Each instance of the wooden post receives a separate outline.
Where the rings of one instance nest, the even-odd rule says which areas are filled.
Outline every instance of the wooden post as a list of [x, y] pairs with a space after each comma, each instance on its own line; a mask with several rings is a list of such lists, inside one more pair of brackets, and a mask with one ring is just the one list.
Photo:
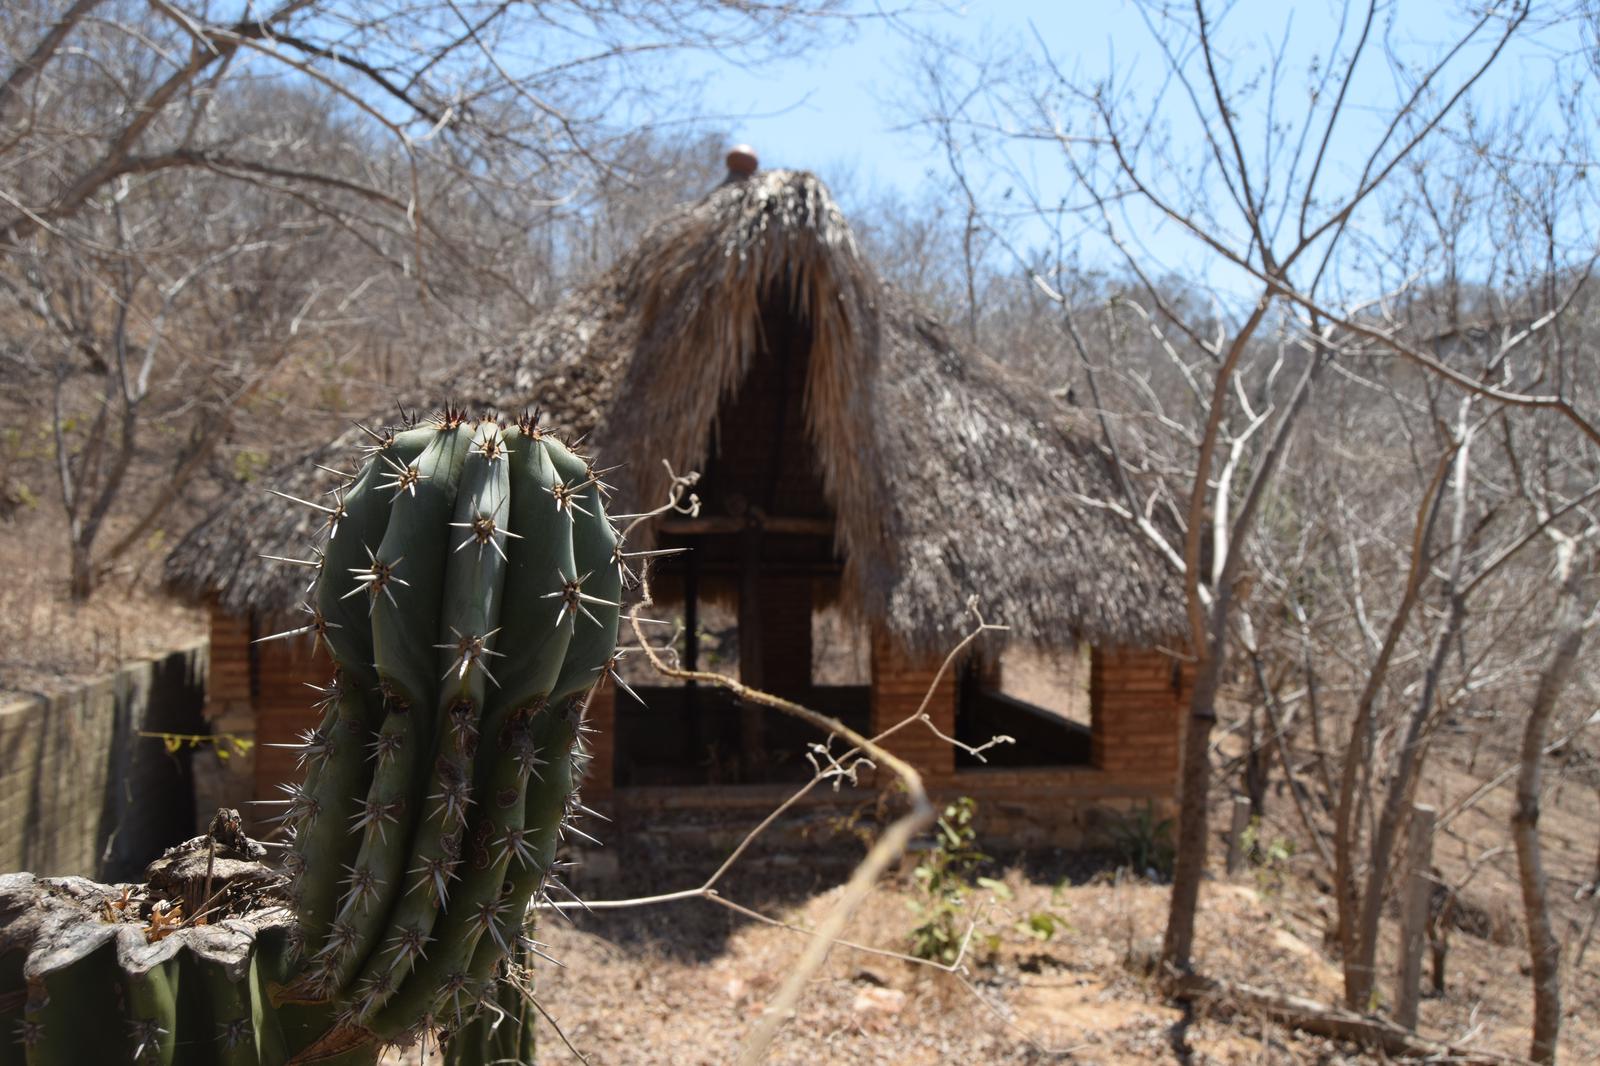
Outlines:
[[1251, 814], [1250, 800], [1246, 797], [1235, 797], [1232, 806], [1232, 817], [1228, 840], [1226, 864], [1226, 872], [1230, 876], [1236, 873], [1243, 860], [1243, 835], [1249, 825]]
[[[764, 689], [767, 683], [765, 675], [765, 651], [762, 640], [761, 611], [759, 587], [762, 526], [759, 514], [749, 510], [741, 542], [738, 619], [738, 648], [740, 681], [751, 688]], [[754, 782], [765, 759], [764, 728], [766, 711], [757, 705], [740, 705], [739, 718], [741, 784]]]
[[1408, 835], [1405, 884], [1401, 916], [1401, 951], [1394, 995], [1396, 1022], [1413, 1031], [1417, 1025], [1423, 950], [1432, 885], [1430, 871], [1436, 812], [1432, 806], [1414, 805]]

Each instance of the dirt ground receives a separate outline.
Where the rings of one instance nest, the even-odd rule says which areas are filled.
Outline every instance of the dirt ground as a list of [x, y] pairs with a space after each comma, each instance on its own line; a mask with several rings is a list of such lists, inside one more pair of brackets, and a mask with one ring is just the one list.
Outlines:
[[[1169, 889], [1121, 868], [1115, 856], [1037, 855], [994, 864], [987, 872], [1006, 887], [974, 890], [966, 903], [976, 934], [957, 974], [840, 945], [808, 991], [768, 1060], [774, 1063], [1333, 1063], [1378, 1061], [1372, 1053], [1211, 1004], [1182, 1010], [1161, 996], [1148, 974], [1165, 922]], [[563, 966], [541, 965], [538, 998], [579, 1054], [593, 1064], [692, 1065], [730, 1062], [805, 944], [803, 934], [744, 918], [702, 899], [658, 906], [545, 919], [540, 937]], [[1450, 934], [1444, 995], [1431, 995], [1425, 973], [1419, 1033], [1462, 1049], [1516, 1058], [1526, 1052], [1532, 1003], [1514, 854], [1509, 847], [1510, 781], [1463, 809], [1462, 802], [1512, 762], [1514, 735], [1471, 747], [1440, 744], [1416, 798], [1442, 812], [1434, 859], [1440, 882], [1460, 887], [1460, 905]], [[1341, 999], [1342, 973], [1326, 939], [1333, 920], [1328, 883], [1282, 785], [1269, 793], [1257, 860], [1231, 879], [1218, 875], [1203, 891], [1196, 964], [1202, 973], [1334, 1005]], [[1591, 945], [1600, 902], [1586, 887], [1595, 869], [1596, 791], [1556, 765], [1541, 827], [1559, 937], [1566, 946], [1562, 1062], [1592, 1062], [1600, 1042], [1600, 945]], [[792, 927], [814, 928], [834, 902], [849, 863], [810, 854], [755, 860], [725, 887], [726, 895]], [[874, 891], [845, 934], [854, 941], [891, 952], [907, 951], [918, 897], [909, 859]], [[681, 870], [623, 870], [621, 885], [576, 882], [589, 899], [627, 897], [693, 887], [699, 872], [688, 859]], [[1062, 666], [1006, 656], [1008, 684], [1025, 698], [1049, 697]], [[1213, 810], [1214, 868], [1220, 860], [1236, 738], [1222, 737]], [[1397, 933], [1392, 912], [1384, 925], [1379, 958], [1380, 1013], [1393, 996]], [[546, 1023], [541, 1032], [543, 1062], [577, 1061]], [[1039, 913], [1059, 919], [1046, 941], [1024, 932], [1025, 919]], [[1058, 696], [1059, 712], [1072, 716], [1075, 692]], [[1582, 966], [1571, 966], [1579, 945], [1586, 945]]]
[[[1061, 885], [1014, 867], [1002, 876], [1012, 900], [979, 890], [971, 900], [978, 933], [960, 974], [839, 947], [810, 989], [770, 1057], [772, 1063], [1223, 1063], [1371, 1061], [1359, 1050], [1285, 1029], [1259, 1018], [1185, 1013], [1161, 998], [1142, 968], [1158, 946], [1167, 900], [1166, 887], [1105, 872], [1084, 883]], [[802, 935], [740, 918], [702, 900], [546, 922], [541, 938], [564, 968], [543, 967], [538, 997], [579, 1052], [594, 1064], [704, 1064], [730, 1062], [804, 944]], [[1252, 871], [1231, 882], [1214, 882], [1205, 893], [1197, 962], [1203, 972], [1334, 1003], [1339, 995], [1340, 973], [1320, 948], [1324, 918], [1315, 902], [1271, 872]], [[1524, 1052], [1529, 1015], [1527, 978], [1519, 974], [1520, 948], [1458, 934], [1452, 949], [1450, 986], [1444, 997], [1423, 999], [1421, 1032], [1472, 1048], [1514, 1055]], [[914, 919], [910, 879], [902, 875], [873, 893], [847, 935], [869, 945], [902, 952]], [[1569, 983], [1563, 1037], [1565, 1061], [1582, 1063], [1600, 1035], [1600, 975], [1591, 958], [1586, 970]], [[769, 901], [762, 911], [795, 926], [815, 926], [838, 894], [825, 889], [795, 902]], [[1054, 936], [1042, 942], [1019, 931], [1017, 921], [1042, 910], [1065, 919]], [[573, 1061], [545, 1026], [544, 1062]]]

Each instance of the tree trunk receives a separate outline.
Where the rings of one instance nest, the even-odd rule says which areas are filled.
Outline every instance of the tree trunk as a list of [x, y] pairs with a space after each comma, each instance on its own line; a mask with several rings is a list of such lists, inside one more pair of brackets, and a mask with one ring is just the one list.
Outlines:
[[[1600, 838], [1597, 838], [1597, 844], [1593, 871], [1589, 881], [1590, 887], [1590, 896], [1600, 898]], [[1600, 766], [1592, 766], [1589, 772], [1594, 775], [1594, 781], [1596, 792], [1597, 807], [1600, 807]], [[1600, 818], [1597, 818], [1597, 824], [1600, 824]]]
[[1428, 932], [1432, 961], [1432, 990], [1435, 995], [1443, 996], [1447, 989], [1447, 960], [1456, 899], [1456, 888], [1442, 884], [1436, 885], [1434, 901], [1436, 905], [1431, 907]]
[[1268, 739], [1262, 732], [1255, 707], [1251, 706], [1249, 714], [1248, 727], [1248, 748], [1243, 767], [1243, 781], [1246, 796], [1249, 800], [1251, 820], [1259, 821], [1265, 817], [1265, 798], [1270, 776]]
[[95, 569], [89, 545], [76, 542], [72, 545], [70, 559], [71, 566], [70, 583], [70, 594], [73, 601], [79, 603], [87, 601], [93, 593], [95, 585]]
[[1210, 778], [1209, 741], [1216, 719], [1214, 704], [1219, 672], [1215, 655], [1200, 664], [1190, 702], [1189, 714], [1185, 731], [1180, 776], [1180, 813], [1170, 906], [1161, 959], [1164, 966], [1180, 973], [1192, 973], [1192, 951], [1200, 885], [1205, 871], [1208, 842], [1208, 797]]
[[1600, 846], [1597, 846], [1595, 865], [1593, 874], [1591, 878], [1591, 894], [1600, 897]]
[[1406, 586], [1363, 687], [1357, 706], [1341, 769], [1333, 839], [1337, 925], [1336, 940], [1345, 963], [1347, 1003], [1354, 1009], [1365, 1009], [1365, 1003], [1353, 1003], [1349, 985], [1349, 960], [1357, 953], [1356, 930], [1359, 893], [1356, 877], [1355, 854], [1358, 831], [1357, 807], [1367, 794], [1356, 786], [1363, 770], [1370, 771], [1376, 707], [1394, 654], [1416, 604], [1431, 555], [1430, 546], [1442, 496], [1441, 488], [1452, 464], [1455, 448], [1441, 455], [1419, 509], [1415, 523]]
[[1423, 735], [1434, 708], [1448, 650], [1452, 647], [1465, 615], [1464, 597], [1452, 594], [1448, 617], [1436, 643], [1420, 695], [1408, 719], [1401, 744], [1399, 762], [1388, 786], [1372, 840], [1365, 885], [1359, 901], [1359, 914], [1354, 938], [1355, 950], [1343, 960], [1347, 1007], [1359, 1011], [1371, 1011], [1376, 977], [1375, 966], [1385, 887], [1391, 866], [1396, 839], [1405, 820], [1406, 804], [1424, 759]]
[[1533, 988], [1533, 1030], [1529, 1057], [1538, 1063], [1555, 1062], [1561, 1016], [1559, 964], [1561, 950], [1552, 930], [1538, 831], [1540, 813], [1541, 765], [1550, 720], [1560, 695], [1569, 680], [1584, 639], [1584, 614], [1581, 602], [1581, 583], [1572, 564], [1570, 547], [1564, 544], [1558, 565], [1561, 587], [1555, 612], [1554, 646], [1540, 678], [1525, 726], [1512, 827], [1527, 925]]

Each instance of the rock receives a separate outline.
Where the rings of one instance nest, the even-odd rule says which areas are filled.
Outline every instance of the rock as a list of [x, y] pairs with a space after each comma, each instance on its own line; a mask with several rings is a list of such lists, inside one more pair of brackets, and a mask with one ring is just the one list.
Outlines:
[[905, 1005], [907, 997], [905, 992], [891, 988], [869, 986], [859, 990], [853, 1000], [851, 1009], [855, 1014], [882, 1021], [897, 1015]]

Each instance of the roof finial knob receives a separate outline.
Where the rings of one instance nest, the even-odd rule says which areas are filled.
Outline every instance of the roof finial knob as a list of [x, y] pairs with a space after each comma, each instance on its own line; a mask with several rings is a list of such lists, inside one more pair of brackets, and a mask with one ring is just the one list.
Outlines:
[[752, 176], [759, 168], [759, 161], [754, 149], [746, 144], [740, 144], [733, 147], [726, 156], [726, 161], [729, 181], [745, 180]]

